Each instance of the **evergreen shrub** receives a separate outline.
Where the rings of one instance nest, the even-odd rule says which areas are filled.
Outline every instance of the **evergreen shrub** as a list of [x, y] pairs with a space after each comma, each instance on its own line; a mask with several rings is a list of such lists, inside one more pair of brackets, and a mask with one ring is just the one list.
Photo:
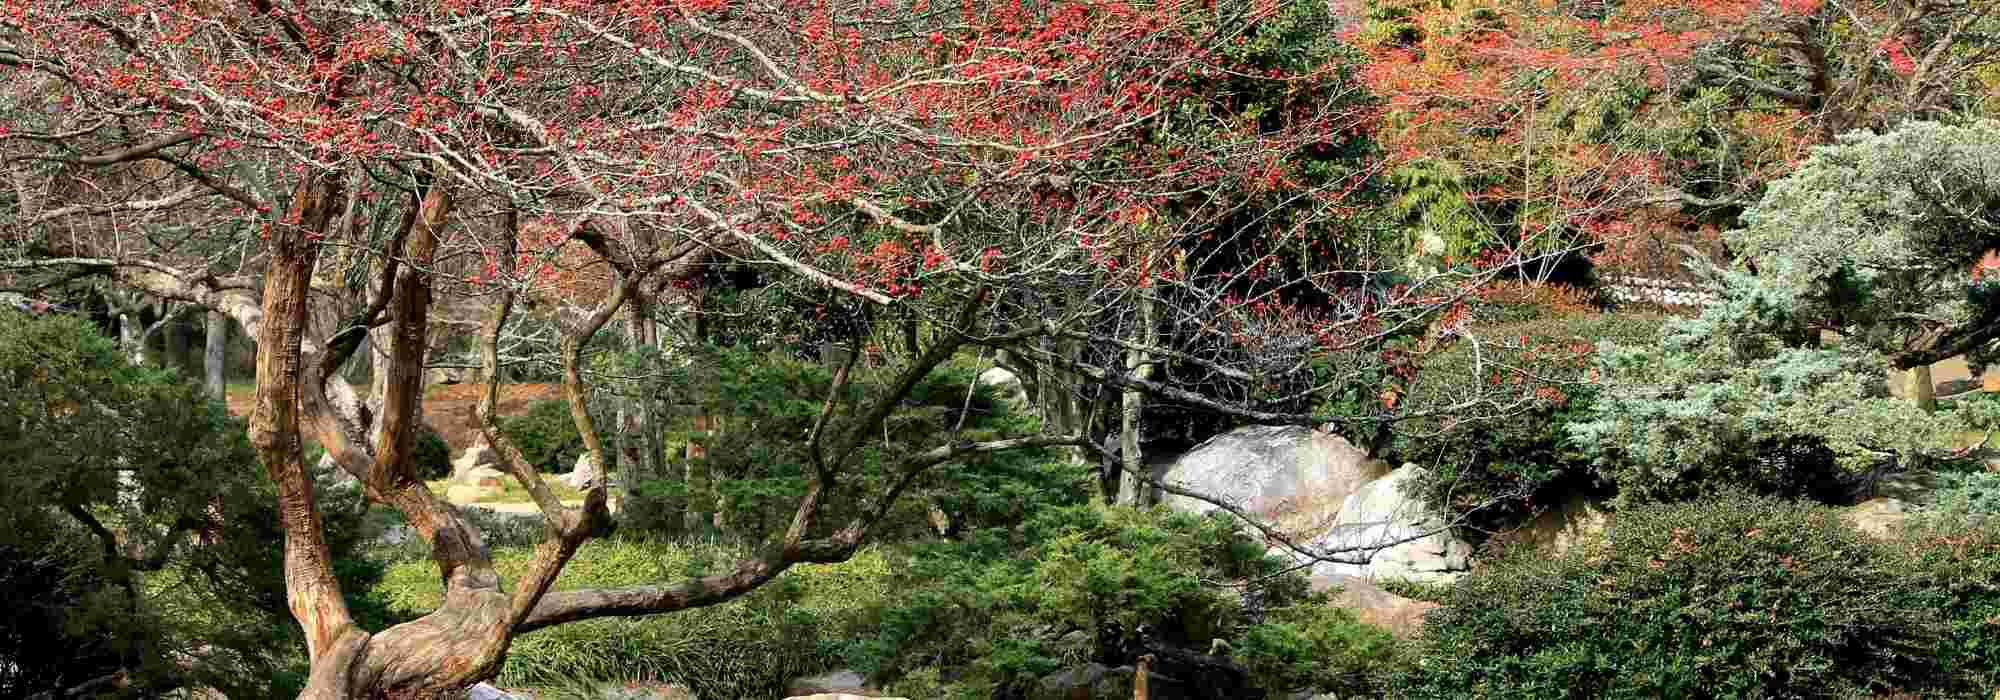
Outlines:
[[1403, 690], [1410, 698], [1844, 697], [1903, 691], [1958, 693], [1991, 685], [2000, 631], [2000, 534], [1943, 520], [1908, 533], [1902, 543], [1872, 540], [1842, 522], [1839, 510], [1802, 502], [1734, 494], [1693, 503], [1640, 505], [1621, 510], [1605, 541], [1553, 557], [1523, 550], [1491, 563], [1459, 582], [1441, 607], [1428, 615], [1418, 664], [1402, 676]]

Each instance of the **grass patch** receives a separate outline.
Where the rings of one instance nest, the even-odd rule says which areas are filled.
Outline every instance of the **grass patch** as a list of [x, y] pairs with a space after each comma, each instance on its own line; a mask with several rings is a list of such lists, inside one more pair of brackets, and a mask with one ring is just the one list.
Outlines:
[[[824, 672], [840, 665], [840, 653], [853, 631], [850, 622], [887, 598], [891, 558], [880, 548], [867, 548], [842, 565], [799, 565], [757, 591], [724, 604], [648, 617], [601, 619], [548, 628], [516, 639], [496, 683], [506, 688], [575, 689], [579, 681], [666, 683], [683, 686], [702, 697], [729, 698], [779, 697], [790, 679]], [[667, 582], [722, 569], [749, 551], [748, 547], [713, 541], [662, 542], [611, 540], [588, 543], [568, 565], [554, 587], [556, 591]], [[432, 610], [440, 601], [443, 588], [432, 563], [406, 560], [392, 566], [371, 594], [397, 617], [412, 618]], [[530, 547], [496, 548], [495, 563], [504, 580], [517, 580], [533, 557]]]

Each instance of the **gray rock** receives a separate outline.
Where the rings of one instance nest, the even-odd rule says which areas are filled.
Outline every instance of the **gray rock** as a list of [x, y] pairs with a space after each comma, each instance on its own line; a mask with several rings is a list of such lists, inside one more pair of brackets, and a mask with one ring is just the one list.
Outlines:
[[330, 454], [322, 454], [314, 470], [315, 476], [315, 488], [323, 492], [348, 491], [356, 490], [360, 487], [358, 479], [344, 469], [339, 467]]
[[1587, 541], [1601, 540], [1610, 522], [1610, 515], [1601, 505], [1580, 494], [1574, 494], [1562, 503], [1545, 511], [1509, 535], [1513, 543], [1531, 547], [1550, 555], [1560, 555]]
[[580, 455], [571, 472], [558, 478], [565, 485], [573, 489], [581, 490], [587, 487], [591, 480], [596, 478], [597, 471], [593, 459], [588, 452]]
[[[1407, 486], [1427, 473], [1422, 467], [1408, 464], [1384, 477], [1367, 483], [1344, 499], [1333, 527], [1304, 545], [1325, 552], [1374, 552], [1365, 563], [1318, 562], [1312, 566], [1310, 576], [1340, 575], [1364, 579], [1400, 579], [1430, 582], [1450, 582], [1469, 569], [1471, 548], [1442, 525], [1446, 522], [1428, 509], [1420, 500], [1406, 493]], [[1275, 552], [1305, 563], [1305, 558], [1285, 550]]]
[[1017, 404], [1025, 403], [1028, 397], [1023, 382], [1012, 372], [998, 366], [983, 371], [975, 378], [978, 385], [992, 387], [1001, 399]]
[[457, 458], [453, 462], [453, 475], [452, 479], [454, 483], [469, 483], [462, 480], [464, 475], [474, 470], [484, 468], [491, 469], [499, 467], [499, 461], [495, 452], [482, 438], [469, 447]]
[[866, 691], [866, 678], [859, 673], [846, 669], [841, 669], [810, 677], [795, 679], [787, 686], [787, 695], [799, 696], [823, 693], [844, 693]]
[[426, 380], [428, 384], [439, 385], [451, 385], [465, 382], [470, 373], [465, 368], [454, 368], [436, 367], [428, 369]]
[[1887, 538], [1911, 518], [1911, 509], [1907, 503], [1895, 498], [1882, 497], [1874, 499], [1846, 509], [1841, 514], [1843, 520], [1851, 527], [1865, 534], [1879, 538]]
[[[1277, 526], [1282, 531], [1309, 536], [1322, 532], [1335, 522], [1346, 499], [1359, 488], [1392, 470], [1387, 464], [1373, 459], [1339, 435], [1298, 426], [1250, 426], [1217, 436], [1181, 456], [1168, 466], [1162, 481], [1229, 502]], [[1185, 496], [1167, 495], [1162, 502], [1172, 509], [1204, 514], [1217, 506]]]
[[487, 683], [481, 683], [471, 687], [467, 691], [467, 700], [531, 700], [523, 696], [518, 696], [499, 689]]

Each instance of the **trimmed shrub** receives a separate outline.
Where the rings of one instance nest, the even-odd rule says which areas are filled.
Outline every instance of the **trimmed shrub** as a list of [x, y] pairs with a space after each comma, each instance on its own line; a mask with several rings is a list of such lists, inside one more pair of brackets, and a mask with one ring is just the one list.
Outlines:
[[523, 457], [539, 471], [546, 473], [567, 473], [585, 450], [584, 441], [576, 427], [567, 400], [544, 400], [532, 402], [522, 414], [498, 420], [498, 428], [522, 453]]
[[1478, 344], [1464, 338], [1424, 359], [1411, 390], [1411, 400], [1422, 406], [1456, 404], [1479, 389], [1503, 385], [1506, 400], [1517, 396], [1525, 403], [1486, 420], [1451, 416], [1413, 420], [1399, 429], [1397, 451], [1404, 460], [1434, 466], [1420, 486], [1428, 503], [1459, 513], [1497, 497], [1503, 501], [1483, 512], [1474, 522], [1482, 530], [1503, 527], [1532, 516], [1536, 503], [1593, 486], [1589, 458], [1570, 440], [1568, 425], [1589, 415], [1600, 388], [1591, 381], [1597, 343], [1606, 339], [1623, 344], [1646, 342], [1656, 336], [1664, 318], [1650, 315], [1589, 314], [1513, 323], [1480, 330]]
[[1306, 583], [1224, 519], [1092, 504], [1045, 510], [1011, 532], [983, 531], [963, 542], [918, 545], [888, 585], [899, 593], [855, 622], [844, 656], [850, 666], [915, 697], [987, 698], [1034, 683], [1036, 679], [1085, 662], [1130, 663], [1141, 629], [1151, 641], [1204, 652], [1226, 646], [1231, 660], [1249, 670], [1252, 684], [1283, 693], [1306, 686], [1347, 691], [1363, 689], [1390, 662], [1394, 649], [1386, 634], [1306, 593]]
[[[549, 628], [515, 639], [496, 683], [508, 687], [562, 687], [590, 681], [624, 680], [676, 684], [707, 698], [781, 697], [789, 679], [830, 671], [838, 663], [836, 634], [861, 607], [877, 605], [888, 595], [889, 561], [881, 550], [866, 548], [845, 564], [798, 566], [758, 590], [727, 603], [655, 616], [599, 619]], [[580, 549], [552, 590], [621, 586], [674, 580], [719, 569], [750, 553], [748, 548], [711, 543], [615, 540], [594, 542]], [[433, 609], [442, 598], [442, 585], [431, 561], [404, 561], [393, 564], [369, 595], [371, 603], [389, 611], [394, 619], [413, 619]], [[535, 553], [530, 546], [496, 549], [494, 562], [501, 576], [512, 581], [526, 570]]]
[[1946, 515], [1922, 519], [1899, 531], [1893, 550], [1905, 555], [1898, 560], [1909, 581], [1903, 589], [1910, 592], [1911, 606], [1936, 614], [1942, 627], [1932, 653], [1936, 668], [1928, 686], [1942, 692], [1979, 697], [2000, 687], [2000, 528], [1992, 516]]
[[[1621, 512], [1606, 542], [1551, 559], [1526, 552], [1500, 559], [1461, 581], [1441, 607], [1428, 615], [1419, 666], [1403, 680], [1412, 698], [1832, 697], [1925, 687], [1943, 667], [1972, 663], [1963, 650], [1940, 656], [1939, 594], [1919, 593], [1939, 581], [1910, 573], [1909, 559], [1845, 526], [1836, 510], [1789, 501], [1737, 495], [1697, 504], [1637, 506]], [[1965, 601], [1990, 601], [1991, 584], [1960, 585]], [[1991, 640], [1991, 635], [1966, 635], [1960, 648], [1972, 649]]]
[[1933, 474], [1937, 481], [1937, 489], [1931, 493], [1931, 509], [1946, 513], [1964, 515], [1991, 515], [2000, 514], [2000, 472], [1981, 471], [1977, 472], [1938, 472]]
[[415, 448], [411, 457], [418, 477], [426, 481], [449, 477], [452, 471], [450, 446], [430, 424], [421, 424], [413, 442]]

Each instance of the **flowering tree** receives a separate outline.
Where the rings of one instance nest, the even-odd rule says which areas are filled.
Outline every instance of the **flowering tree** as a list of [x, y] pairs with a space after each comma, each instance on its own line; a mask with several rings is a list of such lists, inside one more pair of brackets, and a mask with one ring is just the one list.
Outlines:
[[[1339, 76], [1332, 68], [1243, 70], [1229, 56], [1281, 16], [1277, 3], [1067, 1], [1030, 6], [1009, 2], [473, 0], [425, 3], [64, 1], [0, 4], [0, 158], [10, 185], [3, 195], [6, 286], [31, 293], [85, 275], [229, 314], [258, 339], [257, 388], [250, 433], [284, 513], [287, 592], [313, 664], [305, 698], [439, 698], [495, 674], [516, 634], [593, 617], [665, 613], [725, 601], [802, 564], [847, 558], [925, 468], [974, 452], [1089, 443], [1088, 420], [1060, 422], [1052, 433], [978, 442], [951, 439], [901, 460], [880, 492], [842, 491], [850, 461], [912, 384], [967, 344], [1010, 348], [1059, 373], [1260, 421], [1380, 425], [1417, 410], [1403, 406], [1354, 417], [1299, 398], [1349, 384], [1366, 366], [1328, 367], [1327, 356], [1375, 357], [1389, 341], [1420, 334], [1483, 275], [1390, 281], [1335, 255], [1348, 195], [1364, 177], [1295, 158], [1345, 141], [1369, 113], [1326, 92]], [[711, 576], [620, 589], [549, 592], [569, 556], [609, 524], [606, 483], [595, 480], [580, 508], [560, 504], [495, 426], [496, 387], [517, 302], [552, 301], [563, 309], [559, 357], [567, 398], [596, 465], [613, 463], [587, 409], [586, 348], [616, 321], [643, 343], [653, 320], [673, 317], [706, 265], [732, 258], [867, 305], [925, 318], [931, 342], [909, 354], [887, 399], [857, 407], [830, 398], [808, 440], [815, 474], [789, 528], [753, 557]], [[541, 508], [551, 534], [520, 581], [502, 582], [476, 530], [414, 475], [411, 454], [434, 323], [456, 299], [487, 305], [477, 343], [487, 385], [479, 416], [486, 435]], [[309, 436], [370, 500], [396, 508], [430, 546], [447, 594], [433, 614], [380, 631], [359, 628], [340, 597], [300, 442]], [[1135, 297], [1170, 299], [1174, 321], [1180, 350], [1101, 320], [1094, 303]], [[378, 389], [371, 402], [331, 376], [373, 334]], [[1147, 378], [1145, 356], [1201, 368], [1217, 382], [1203, 392]], [[837, 495], [865, 503], [852, 522], [822, 523], [821, 504]], [[1122, 372], [1067, 344], [1141, 353]], [[1222, 84], [1315, 98], [1250, 103]], [[1188, 243], [1218, 235], [1239, 239], [1226, 255]]]

